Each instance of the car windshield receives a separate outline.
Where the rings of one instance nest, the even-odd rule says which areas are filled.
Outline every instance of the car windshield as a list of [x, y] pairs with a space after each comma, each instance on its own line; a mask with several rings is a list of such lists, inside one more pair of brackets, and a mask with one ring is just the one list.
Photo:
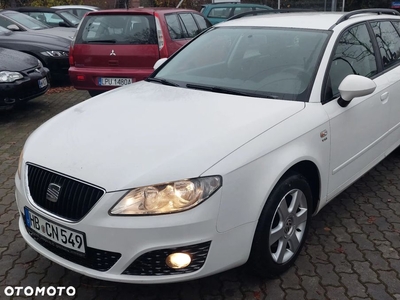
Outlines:
[[214, 28], [200, 36], [181, 51], [174, 58], [155, 74], [155, 78], [164, 80], [170, 84], [177, 84], [182, 87], [207, 90], [224, 93], [279, 99], [307, 101], [309, 91], [330, 32], [325, 31], [256, 27], [223, 27]]
[[61, 15], [72, 24], [75, 26], [76, 26], [80, 23], [80, 19], [75, 16], [72, 14], [66, 11], [60, 11], [59, 14]]
[[22, 13], [13, 13], [7, 15], [8, 17], [17, 23], [21, 24], [23, 26], [32, 30], [38, 30], [50, 28], [41, 22], [29, 16]]
[[77, 41], [83, 43], [102, 43], [125, 44], [157, 44], [158, 42], [155, 23], [154, 16], [150, 15], [94, 15], [92, 16], [87, 16], [84, 20], [85, 23], [81, 25], [81, 34]]

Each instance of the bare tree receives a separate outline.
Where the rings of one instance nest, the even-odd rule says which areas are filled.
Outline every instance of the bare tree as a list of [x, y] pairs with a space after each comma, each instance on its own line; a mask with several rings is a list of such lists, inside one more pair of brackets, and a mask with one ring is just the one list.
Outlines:
[[115, 3], [115, 8], [129, 8], [129, 2], [131, 1], [127, 0], [116, 0]]

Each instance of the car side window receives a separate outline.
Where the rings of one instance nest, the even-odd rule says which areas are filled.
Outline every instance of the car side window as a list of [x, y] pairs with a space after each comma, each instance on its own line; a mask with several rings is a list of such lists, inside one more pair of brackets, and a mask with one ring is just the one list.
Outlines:
[[0, 26], [5, 27], [3, 28], [7, 28], [7, 26], [14, 24], [14, 23], [5, 18], [1, 16], [0, 17]]
[[32, 17], [41, 22], [47, 25], [48, 25], [47, 19], [46, 18], [44, 14], [39, 12], [40, 13], [32, 12], [28, 12], [27, 14]]
[[58, 26], [58, 23], [63, 21], [63, 19], [56, 14], [52, 13], [44, 13], [45, 19], [46, 19], [46, 23], [51, 26], [56, 27]]
[[167, 25], [170, 37], [174, 40], [175, 39], [180, 39], [185, 38], [182, 29], [182, 25], [180, 20], [177, 15], [178, 14], [167, 14], [169, 15], [165, 15]]
[[361, 75], [367, 77], [371, 77], [377, 73], [377, 66], [372, 44], [369, 33], [365, 24], [361, 24], [353, 27], [343, 32], [336, 46], [330, 67], [325, 92], [325, 102], [330, 100], [339, 96], [339, 92], [338, 88], [343, 79], [347, 76], [351, 74]]
[[392, 23], [388, 21], [384, 21], [382, 22], [372, 22], [371, 25], [373, 29], [378, 45], [381, 54], [384, 70], [391, 67], [399, 62], [400, 62], [400, 37], [397, 31]]
[[85, 17], [83, 16], [89, 11], [87, 10], [78, 9], [77, 8], [76, 13], [70, 12], [76, 15], [81, 18]]
[[202, 16], [197, 14], [193, 14], [193, 16], [197, 23], [200, 29], [200, 32], [211, 26], [212, 25], [207, 23], [210, 23]]
[[207, 16], [207, 17], [216, 18], [221, 18], [226, 19], [230, 16], [231, 8], [225, 8], [220, 7], [216, 8], [212, 8]]
[[235, 15], [246, 12], [252, 11], [252, 8], [250, 7], [238, 7], [234, 8], [233, 16], [234, 15]]
[[178, 15], [181, 17], [184, 27], [186, 30], [186, 37], [188, 38], [192, 38], [196, 36], [199, 32], [199, 28], [198, 28], [196, 23], [191, 13], [182, 13]]

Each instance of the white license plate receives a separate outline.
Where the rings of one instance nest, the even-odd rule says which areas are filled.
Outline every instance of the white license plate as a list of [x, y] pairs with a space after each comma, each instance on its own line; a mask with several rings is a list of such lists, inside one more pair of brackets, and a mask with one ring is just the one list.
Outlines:
[[25, 207], [24, 209], [25, 217], [25, 221], [26, 225], [38, 234], [46, 239], [50, 240], [57, 244], [70, 249], [77, 251], [81, 253], [85, 253], [85, 237], [83, 233], [72, 230], [49, 221]]
[[132, 78], [106, 78], [102, 77], [98, 79], [98, 85], [103, 86], [120, 86], [127, 85], [132, 83]]
[[39, 88], [43, 88], [43, 87], [47, 86], [48, 82], [47, 84], [47, 78], [45, 78], [47, 77], [43, 78], [39, 80], [38, 81]]

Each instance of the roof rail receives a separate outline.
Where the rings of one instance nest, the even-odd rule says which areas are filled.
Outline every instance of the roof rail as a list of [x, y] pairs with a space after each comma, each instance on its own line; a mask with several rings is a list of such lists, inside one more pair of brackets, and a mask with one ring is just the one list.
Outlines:
[[363, 9], [351, 11], [344, 14], [335, 24], [337, 25], [342, 22], [347, 20], [351, 17], [355, 15], [369, 13], [375, 13], [379, 15], [382, 14], [396, 15], [400, 15], [400, 13], [397, 11], [393, 9], [379, 8], [373, 8], [369, 9]]
[[263, 9], [259, 10], [250, 11], [242, 13], [241, 13], [231, 17], [226, 21], [238, 19], [246, 16], [253, 15], [258, 15], [276, 13], [281, 13], [300, 12], [313, 12], [316, 10], [308, 9]]

